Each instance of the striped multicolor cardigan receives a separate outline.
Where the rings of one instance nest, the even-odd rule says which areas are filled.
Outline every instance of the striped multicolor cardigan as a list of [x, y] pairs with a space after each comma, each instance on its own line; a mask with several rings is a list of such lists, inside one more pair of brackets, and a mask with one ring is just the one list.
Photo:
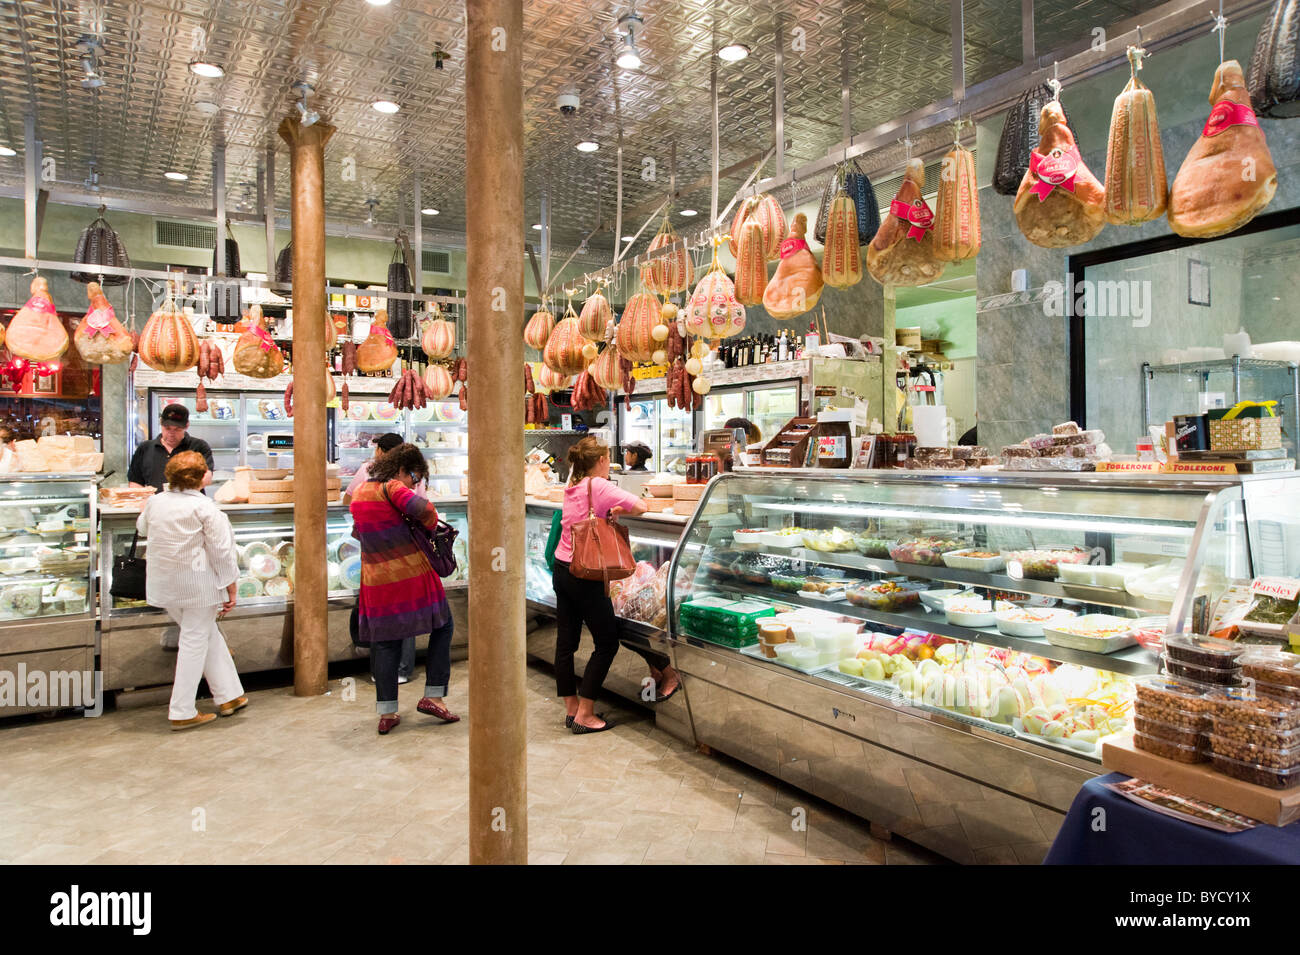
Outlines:
[[412, 539], [411, 531], [397, 509], [430, 529], [436, 527], [439, 518], [433, 505], [397, 481], [389, 481], [387, 486], [372, 480], [361, 486], [350, 505], [354, 536], [360, 541], [362, 568], [359, 607], [359, 642], [366, 643], [386, 641], [427, 634], [446, 623], [449, 612], [442, 582]]

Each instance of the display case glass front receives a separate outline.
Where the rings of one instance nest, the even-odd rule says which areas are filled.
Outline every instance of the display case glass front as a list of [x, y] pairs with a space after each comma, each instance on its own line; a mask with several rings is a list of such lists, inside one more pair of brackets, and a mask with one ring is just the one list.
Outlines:
[[61, 479], [0, 479], [0, 622], [18, 625], [42, 618], [87, 614], [91, 608], [90, 596], [94, 562], [93, 543], [95, 481], [84, 476]]
[[[237, 592], [240, 607], [273, 607], [287, 604], [293, 597], [297, 559], [294, 543], [294, 515], [291, 507], [229, 509], [240, 568]], [[342, 598], [358, 593], [361, 575], [360, 546], [352, 534], [352, 521], [347, 507], [330, 506], [326, 520], [326, 561], [329, 598]], [[126, 554], [131, 545], [136, 515], [117, 512], [104, 516], [101, 538], [105, 570], [102, 591], [106, 596], [111, 586], [111, 558]], [[445, 586], [463, 586], [468, 576], [467, 511], [466, 505], [439, 505], [438, 514], [460, 532], [454, 547], [457, 560], [457, 571], [443, 582]], [[113, 616], [153, 611], [143, 602], [105, 596]], [[142, 538], [137, 545], [137, 556], [147, 557], [148, 541]]]
[[[1187, 629], [1192, 613], [1208, 611], [1232, 584], [1248, 583], [1265, 554], [1250, 529], [1260, 520], [1295, 519], [1300, 479], [1206, 481], [1107, 479], [1103, 476], [1038, 478], [991, 475], [964, 478], [767, 470], [725, 474], [711, 483], [677, 554], [671, 593], [674, 637], [735, 652], [811, 680], [823, 681], [914, 710], [935, 712], [998, 733], [1095, 759], [1105, 737], [1130, 729], [1135, 677], [1159, 671], [1155, 647], [1167, 629]], [[1298, 567], [1278, 556], [1288, 573]]]
[[432, 497], [466, 496], [467, 488], [465, 479], [468, 463], [467, 413], [460, 409], [455, 399], [430, 403], [424, 408], [401, 412], [379, 395], [352, 396], [347, 412], [337, 411], [336, 456], [345, 484], [374, 453], [374, 440], [384, 433], [393, 432], [421, 448], [429, 465], [429, 492]]

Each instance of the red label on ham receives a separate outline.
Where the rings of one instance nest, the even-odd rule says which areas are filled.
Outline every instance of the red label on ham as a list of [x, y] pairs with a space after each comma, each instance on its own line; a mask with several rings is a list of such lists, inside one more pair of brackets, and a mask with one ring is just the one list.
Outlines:
[[1030, 163], [1030, 170], [1038, 179], [1031, 191], [1043, 202], [1055, 188], [1061, 188], [1073, 194], [1075, 177], [1082, 161], [1078, 148], [1073, 146], [1066, 150], [1056, 149], [1045, 155], [1035, 151], [1031, 152]]
[[1258, 127], [1258, 120], [1253, 110], [1249, 105], [1238, 104], [1224, 99], [1214, 106], [1205, 124], [1202, 135], [1206, 137], [1212, 137], [1235, 125], [1249, 125]]
[[934, 214], [923, 199], [917, 199], [911, 205], [895, 199], [891, 201], [890, 213], [899, 219], [910, 224], [907, 237], [920, 242], [927, 231], [932, 229], [934, 221]]

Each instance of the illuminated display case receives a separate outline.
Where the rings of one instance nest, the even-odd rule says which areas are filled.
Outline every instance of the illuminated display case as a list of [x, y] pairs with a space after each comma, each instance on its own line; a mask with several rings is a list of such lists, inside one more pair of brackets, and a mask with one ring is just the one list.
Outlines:
[[1296, 573], [1300, 555], [1270, 541], [1296, 540], [1300, 478], [1288, 475], [1199, 480], [1100, 475], [1017, 476], [999, 472], [955, 476], [757, 469], [720, 476], [710, 484], [677, 549], [670, 585], [671, 629], [677, 663], [686, 676], [697, 740], [745, 760], [957, 860], [976, 861], [979, 848], [1020, 843], [1024, 862], [1045, 851], [1079, 784], [1100, 771], [1100, 745], [1108, 736], [1130, 732], [1134, 678], [1159, 671], [1159, 657], [1140, 642], [1187, 626], [1194, 610], [1257, 573]]

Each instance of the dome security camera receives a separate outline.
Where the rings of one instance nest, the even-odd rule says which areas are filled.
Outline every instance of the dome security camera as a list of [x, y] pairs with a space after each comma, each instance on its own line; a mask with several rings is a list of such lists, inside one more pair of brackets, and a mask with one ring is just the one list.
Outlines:
[[573, 91], [567, 91], [558, 95], [557, 102], [557, 106], [559, 110], [563, 115], [570, 116], [577, 112], [580, 104], [579, 95]]

